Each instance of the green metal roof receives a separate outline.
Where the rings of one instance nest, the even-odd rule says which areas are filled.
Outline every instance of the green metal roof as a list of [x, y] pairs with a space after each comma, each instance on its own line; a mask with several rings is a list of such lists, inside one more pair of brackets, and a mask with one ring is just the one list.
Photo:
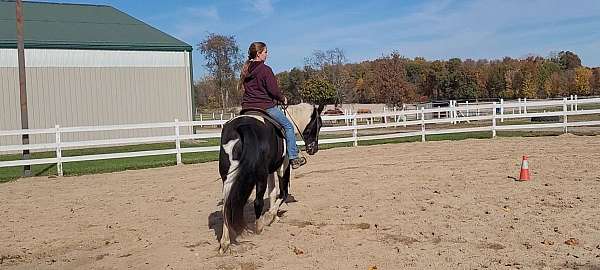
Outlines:
[[[191, 51], [192, 47], [188, 44], [177, 39], [153, 27], [110, 6], [98, 5], [70, 4], [35, 2], [23, 2], [24, 30], [25, 48], [79, 49], [118, 50], [146, 50], [169, 51]], [[0, 48], [16, 48], [16, 12], [14, 0], [0, 0]]]

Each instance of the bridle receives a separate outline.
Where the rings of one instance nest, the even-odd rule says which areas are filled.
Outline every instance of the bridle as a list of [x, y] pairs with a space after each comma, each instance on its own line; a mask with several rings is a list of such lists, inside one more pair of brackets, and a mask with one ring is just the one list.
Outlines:
[[[305, 147], [308, 147], [308, 145], [302, 134], [302, 132], [298, 126], [296, 122], [293, 118], [291, 114], [287, 111], [287, 109], [289, 105], [285, 104], [279, 104], [281, 107], [285, 115], [290, 119], [297, 131], [300, 135], [301, 138], [304, 143]], [[301, 155], [305, 158], [307, 158], [308, 157], [301, 152], [303, 151], [299, 151], [300, 155]], [[318, 141], [318, 138], [319, 134], [317, 131], [316, 137], [316, 141]]]

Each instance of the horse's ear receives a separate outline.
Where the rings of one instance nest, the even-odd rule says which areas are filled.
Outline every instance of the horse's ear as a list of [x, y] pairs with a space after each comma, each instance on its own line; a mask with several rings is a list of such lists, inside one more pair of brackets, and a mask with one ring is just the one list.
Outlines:
[[320, 115], [324, 109], [325, 105], [323, 104], [319, 104], [317, 110], [319, 114]]

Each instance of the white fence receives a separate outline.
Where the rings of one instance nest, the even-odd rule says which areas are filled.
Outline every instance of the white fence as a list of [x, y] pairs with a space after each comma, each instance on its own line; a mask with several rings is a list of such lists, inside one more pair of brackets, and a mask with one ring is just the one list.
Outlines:
[[[449, 107], [413, 110], [390, 111], [382, 113], [344, 115], [338, 116], [323, 116], [323, 120], [343, 123], [342, 125], [322, 127], [321, 132], [342, 132], [351, 133], [350, 136], [332, 139], [323, 139], [318, 143], [323, 144], [350, 142], [356, 147], [359, 141], [375, 140], [419, 136], [425, 141], [427, 135], [488, 131], [494, 138], [497, 131], [560, 128], [566, 133], [569, 127], [592, 126], [600, 126], [600, 121], [588, 121], [568, 122], [568, 117], [578, 115], [600, 115], [600, 109], [582, 109], [587, 104], [594, 104], [598, 106], [587, 106], [600, 108], [600, 98], [576, 99], [562, 99], [564, 100], [518, 101], [482, 104], [457, 104], [453, 101]], [[56, 164], [58, 176], [63, 174], [62, 164], [69, 162], [175, 154], [178, 165], [182, 163], [181, 154], [188, 153], [219, 151], [219, 146], [193, 147], [181, 147], [181, 141], [212, 138], [220, 138], [220, 132], [201, 133], [186, 135], [179, 134], [182, 127], [222, 126], [227, 120], [195, 121], [181, 122], [177, 120], [173, 122], [126, 125], [79, 127], [59, 127], [40, 129], [0, 131], [0, 136], [20, 136], [24, 134], [54, 134], [55, 139], [54, 143], [0, 146], [0, 153], [28, 150], [35, 151], [55, 151], [55, 157], [51, 158], [5, 161], [0, 162], [0, 168], [7, 167], [42, 164]], [[173, 135], [163, 136], [66, 142], [61, 141], [62, 136], [69, 133], [140, 129], [152, 129], [155, 128], [173, 128]], [[114, 145], [149, 143], [160, 143], [163, 142], [175, 142], [175, 148], [171, 149], [63, 157], [62, 150], [69, 149], [100, 147]], [[498, 124], [508, 119], [543, 117], [563, 117], [560, 122], [542, 124], [506, 125]], [[458, 128], [426, 129], [426, 125], [437, 124], [453, 124], [472, 121], [492, 122], [489, 126]], [[418, 130], [398, 131], [390, 134], [358, 136], [358, 130], [404, 127], [414, 126]], [[374, 119], [381, 119], [380, 123], [375, 123]], [[299, 145], [304, 145], [300, 140]]]

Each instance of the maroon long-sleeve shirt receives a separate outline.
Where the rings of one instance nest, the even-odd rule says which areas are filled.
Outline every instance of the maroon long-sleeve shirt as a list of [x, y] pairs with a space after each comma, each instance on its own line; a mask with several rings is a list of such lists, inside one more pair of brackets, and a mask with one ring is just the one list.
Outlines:
[[262, 61], [254, 61], [250, 63], [248, 70], [249, 73], [243, 82], [244, 92], [242, 99], [242, 109], [253, 108], [267, 109], [275, 106], [277, 101], [284, 102], [284, 97], [278, 85], [277, 80], [271, 68]]

